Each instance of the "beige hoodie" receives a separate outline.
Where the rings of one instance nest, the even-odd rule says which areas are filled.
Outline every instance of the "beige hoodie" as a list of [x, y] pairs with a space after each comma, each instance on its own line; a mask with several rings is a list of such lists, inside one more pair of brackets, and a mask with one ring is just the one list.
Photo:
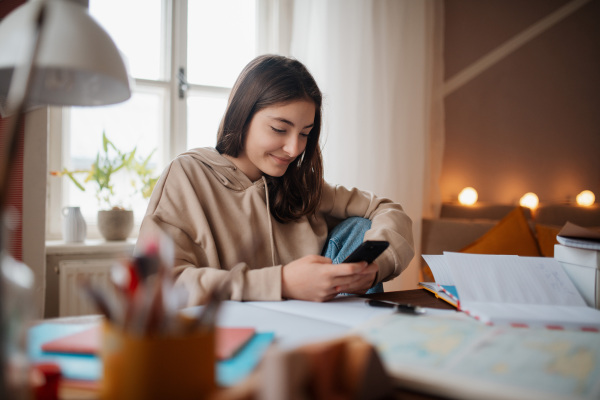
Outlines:
[[265, 178], [253, 182], [230, 161], [211, 148], [198, 148], [181, 154], [165, 169], [152, 194], [140, 231], [140, 239], [161, 229], [174, 240], [176, 283], [183, 284], [189, 291], [188, 305], [200, 304], [209, 290], [228, 278], [231, 282], [229, 296], [233, 300], [281, 300], [281, 270], [283, 265], [309, 254], [321, 254], [329, 231], [339, 221], [352, 216], [358, 216], [371, 219], [372, 225], [364, 240], [388, 240], [391, 246], [376, 260], [379, 267], [376, 282], [392, 279], [407, 267], [414, 254], [411, 221], [399, 204], [363, 191], [325, 184], [320, 205], [315, 216], [302, 218], [296, 222], [280, 223], [270, 215]]

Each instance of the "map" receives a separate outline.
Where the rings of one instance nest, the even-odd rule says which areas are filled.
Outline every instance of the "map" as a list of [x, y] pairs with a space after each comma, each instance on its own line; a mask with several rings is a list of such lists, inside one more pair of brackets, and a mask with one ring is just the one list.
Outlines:
[[446, 381], [458, 385], [482, 386], [509, 388], [497, 397], [600, 399], [600, 333], [543, 329], [494, 327], [484, 325], [458, 312], [451, 316], [413, 316], [397, 314], [379, 317], [359, 327], [356, 332], [364, 337], [376, 347], [387, 369], [394, 374], [412, 373], [416, 370], [426, 371], [426, 377], [434, 380], [450, 373], [453, 378]]

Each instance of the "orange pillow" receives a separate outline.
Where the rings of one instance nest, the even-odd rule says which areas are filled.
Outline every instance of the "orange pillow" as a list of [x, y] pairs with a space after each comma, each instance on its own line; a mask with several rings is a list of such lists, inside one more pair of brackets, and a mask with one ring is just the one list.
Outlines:
[[522, 207], [517, 207], [503, 218], [498, 224], [493, 227], [481, 237], [460, 251], [465, 253], [488, 254], [498, 254], [528, 256], [541, 256], [537, 242], [525, 216]]
[[559, 243], [556, 238], [561, 228], [538, 224], [536, 224], [535, 227], [538, 243], [542, 256], [547, 257], [554, 257], [554, 245]]

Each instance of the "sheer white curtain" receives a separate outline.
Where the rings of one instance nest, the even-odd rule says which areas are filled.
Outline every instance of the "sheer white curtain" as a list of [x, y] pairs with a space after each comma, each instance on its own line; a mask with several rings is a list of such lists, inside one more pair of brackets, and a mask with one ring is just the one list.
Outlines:
[[386, 290], [415, 288], [419, 278], [421, 223], [422, 217], [434, 215], [439, 207], [438, 179], [440, 174], [443, 145], [443, 112], [441, 88], [443, 82], [442, 47], [442, 22], [443, 4], [441, 0], [296, 0], [293, 5], [290, 53], [310, 68], [324, 94], [324, 127], [322, 141], [325, 163], [325, 174], [327, 181], [368, 190], [401, 203], [413, 221], [416, 255], [410, 266], [400, 277], [386, 285]]

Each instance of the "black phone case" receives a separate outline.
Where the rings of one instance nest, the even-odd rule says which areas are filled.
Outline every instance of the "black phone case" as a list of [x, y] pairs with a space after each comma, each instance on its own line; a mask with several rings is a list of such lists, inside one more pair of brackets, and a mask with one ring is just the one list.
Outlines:
[[385, 241], [367, 241], [362, 243], [359, 247], [344, 260], [343, 263], [350, 263], [364, 261], [371, 263], [389, 246], [389, 242]]

